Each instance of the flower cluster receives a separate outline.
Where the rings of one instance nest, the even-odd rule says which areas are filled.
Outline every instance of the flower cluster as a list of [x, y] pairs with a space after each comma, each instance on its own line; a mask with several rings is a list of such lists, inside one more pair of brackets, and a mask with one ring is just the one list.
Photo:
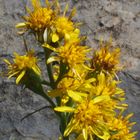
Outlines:
[[[16, 53], [15, 52], [13, 62], [9, 62], [6, 58], [4, 61], [8, 64], [8, 78], [15, 77], [17, 84], [25, 84], [27, 88], [40, 95], [46, 99], [50, 104], [54, 111], [58, 116], [60, 120], [60, 130], [61, 134], [60, 139], [65, 140], [69, 140], [70, 137], [74, 137], [75, 140], [135, 140], [135, 136], [136, 132], [131, 132], [131, 127], [135, 124], [129, 122], [129, 118], [132, 116], [131, 114], [125, 117], [121, 114], [126, 110], [128, 105], [124, 103], [125, 97], [124, 98], [125, 92], [117, 86], [121, 82], [116, 78], [117, 74], [122, 68], [120, 65], [120, 49], [113, 46], [111, 42], [101, 42], [99, 45], [99, 49], [93, 51], [93, 56], [89, 56], [89, 52], [93, 50], [88, 46], [82, 44], [85, 37], [80, 35], [80, 30], [78, 27], [78, 23], [73, 22], [72, 18], [76, 12], [75, 7], [68, 15], [68, 6], [67, 4], [62, 14], [58, 0], [52, 2], [46, 1], [46, 7], [42, 6], [40, 0], [32, 0], [33, 11], [27, 7], [28, 15], [23, 17], [24, 22], [16, 24], [16, 27], [21, 30], [18, 32], [22, 34], [27, 31], [31, 31], [35, 36], [37, 40], [41, 45], [41, 49], [44, 50], [44, 54], [46, 69], [48, 73], [49, 82], [43, 77], [41, 77], [40, 69], [37, 64], [38, 59], [35, 56], [33, 51], [27, 51], [26, 55], [21, 56]], [[49, 86], [48, 94], [44, 91], [44, 85]], [[57, 101], [52, 100], [53, 97]]]
[[[102, 139], [105, 140], [116, 140], [116, 133], [112, 133], [110, 132], [115, 131], [112, 127], [108, 126], [108, 124], [112, 125], [111, 119], [112, 120], [117, 119], [118, 115], [115, 111], [117, 110], [121, 112], [126, 109], [127, 106], [128, 105], [120, 102], [124, 100], [124, 91], [121, 89], [117, 87], [118, 82], [112, 79], [111, 81], [111, 77], [105, 77], [105, 74], [101, 73], [96, 77], [98, 77], [97, 79], [93, 78], [86, 79], [81, 83], [79, 83], [79, 87], [75, 89], [67, 89], [67, 94], [74, 103], [72, 107], [67, 104], [64, 105], [60, 107], [56, 107], [55, 109], [56, 111], [65, 112], [69, 112], [69, 113], [73, 112], [72, 115], [73, 116], [68, 125], [64, 133], [64, 136], [68, 136], [71, 133], [76, 133], [77, 137], [78, 140], [82, 139], [85, 140], [91, 139], [91, 140], [97, 137]], [[128, 133], [126, 136], [124, 132], [124, 137], [127, 137], [128, 137]], [[122, 136], [122, 139], [117, 139], [119, 140], [123, 140]], [[119, 135], [119, 131], [117, 134]]]

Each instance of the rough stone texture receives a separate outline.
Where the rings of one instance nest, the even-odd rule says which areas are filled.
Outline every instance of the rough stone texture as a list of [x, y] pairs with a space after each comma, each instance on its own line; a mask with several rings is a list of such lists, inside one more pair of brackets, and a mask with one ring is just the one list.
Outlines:
[[[122, 79], [122, 87], [126, 92], [126, 98], [129, 105], [128, 112], [134, 112], [133, 120], [137, 122], [134, 130], [140, 131], [140, 108], [139, 110], [140, 102], [140, 0], [62, 0], [61, 4], [63, 8], [66, 2], [70, 2], [70, 7], [75, 6], [77, 7], [77, 17], [73, 20], [79, 21], [84, 23], [81, 29], [81, 34], [89, 36], [86, 43], [92, 47], [96, 47], [101, 37], [105, 40], [107, 40], [112, 36], [114, 44], [120, 46], [122, 50], [122, 61], [126, 66], [126, 70], [120, 73], [119, 78]], [[8, 80], [4, 78], [0, 78], [0, 140], [57, 140], [59, 135], [58, 126], [58, 122], [54, 114], [49, 109], [45, 109], [21, 121], [21, 117], [22, 118], [29, 113], [46, 105], [47, 104], [45, 100], [38, 96], [33, 94], [28, 91], [16, 86], [13, 80]], [[23, 46], [22, 38], [18, 37], [14, 28], [15, 24], [21, 21], [21, 16], [25, 14], [25, 5], [30, 6], [29, 0], [25, 0], [21, 1], [17, 0], [0, 0], [0, 66], [0, 70], [4, 70], [4, 64], [2, 60], [4, 58], [12, 58], [12, 52], [15, 51], [22, 53], [26, 52]], [[27, 39], [28, 44], [32, 46], [33, 40], [30, 35]], [[40, 48], [36, 49], [42, 54]], [[138, 133], [137, 140], [140, 136]]]

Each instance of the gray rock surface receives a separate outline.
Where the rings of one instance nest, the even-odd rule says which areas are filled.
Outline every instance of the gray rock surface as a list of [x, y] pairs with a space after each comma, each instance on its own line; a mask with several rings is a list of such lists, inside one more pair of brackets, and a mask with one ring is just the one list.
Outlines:
[[[96, 47], [101, 37], [105, 40], [109, 39], [111, 35], [112, 36], [114, 44], [120, 46], [122, 50], [122, 61], [126, 66], [126, 70], [120, 73], [119, 78], [122, 79], [122, 87], [126, 92], [126, 100], [129, 105], [128, 112], [134, 112], [133, 120], [137, 122], [134, 130], [140, 131], [140, 108], [139, 110], [140, 102], [140, 0], [61, 0], [61, 4], [64, 8], [65, 3], [68, 2], [70, 3], [70, 7], [77, 6], [77, 15], [75, 19], [77, 21], [83, 22], [83, 25], [81, 29], [81, 34], [89, 36], [86, 43], [92, 47]], [[59, 135], [58, 126], [58, 121], [53, 113], [50, 109], [45, 109], [21, 121], [21, 117], [22, 118], [29, 113], [46, 105], [46, 101], [39, 96], [33, 94], [27, 90], [23, 90], [22, 88], [15, 85], [13, 80], [8, 80], [4, 78], [0, 78], [0, 140], [57, 140]], [[15, 24], [21, 21], [21, 16], [25, 14], [25, 6], [30, 6], [29, 0], [25, 0], [21, 1], [17, 0], [0, 0], [0, 66], [0, 70], [3, 70], [4, 68], [3, 58], [12, 58], [12, 52], [15, 51], [20, 52], [21, 54], [25, 52], [25, 48], [23, 46], [22, 38], [18, 37], [16, 33]], [[31, 46], [33, 46], [32, 43], [34, 41], [30, 35], [27, 39], [27, 43]], [[140, 134], [137, 135], [137, 140], [140, 136]], [[40, 48], [37, 48], [40, 52], [41, 55], [41, 52]]]

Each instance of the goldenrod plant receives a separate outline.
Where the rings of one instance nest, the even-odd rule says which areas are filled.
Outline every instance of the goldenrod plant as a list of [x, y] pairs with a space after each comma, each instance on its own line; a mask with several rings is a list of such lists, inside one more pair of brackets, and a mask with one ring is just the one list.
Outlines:
[[[76, 12], [75, 7], [68, 13], [68, 5], [62, 10], [57, 0], [50, 2], [46, 0], [46, 5], [41, 5], [41, 1], [37, 0], [31, 0], [33, 8], [31, 9], [27, 8], [28, 14], [23, 17], [24, 22], [16, 24], [19, 35], [29, 35], [24, 32], [29, 32], [33, 33], [40, 46], [44, 53], [45, 59], [44, 63], [46, 67], [47, 74], [49, 81], [44, 78], [41, 69], [37, 63], [42, 59], [37, 58], [34, 50], [27, 49], [27, 53], [24, 55], [20, 55], [15, 52], [13, 61], [8, 60], [4, 60], [8, 67], [7, 77], [9, 78], [14, 77], [16, 80], [16, 84], [20, 84], [24, 86], [35, 93], [40, 95], [48, 101], [52, 109], [57, 116], [60, 122], [60, 128], [61, 136], [57, 139], [62, 140], [135, 140], [135, 134], [137, 133], [130, 130], [135, 123], [129, 121], [129, 119], [133, 114], [123, 116], [123, 112], [126, 110], [128, 105], [124, 103], [125, 97], [125, 92], [118, 86], [120, 82], [116, 74], [123, 68], [120, 64], [120, 49], [117, 47], [113, 47], [111, 40], [107, 42], [101, 41], [97, 50], [91, 50], [93, 48], [82, 44], [86, 38], [80, 35], [79, 23], [74, 22], [72, 19]], [[44, 84], [49, 87], [47, 93], [44, 89]]]

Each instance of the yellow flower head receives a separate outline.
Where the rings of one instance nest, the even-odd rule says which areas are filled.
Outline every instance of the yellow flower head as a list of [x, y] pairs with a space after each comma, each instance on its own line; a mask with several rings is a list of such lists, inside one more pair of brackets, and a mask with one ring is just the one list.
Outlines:
[[28, 69], [32, 69], [36, 74], [40, 75], [41, 72], [40, 71], [39, 67], [37, 65], [37, 59], [38, 58], [34, 57], [34, 53], [33, 51], [29, 51], [26, 55], [21, 56], [16, 53], [14, 54], [15, 58], [13, 59], [13, 63], [10, 63], [7, 59], [3, 60], [8, 64], [9, 74], [8, 72], [9, 78], [14, 77], [18, 78], [16, 79], [16, 83], [18, 84], [26, 73], [26, 72]]
[[96, 87], [95, 94], [96, 95], [108, 95], [112, 97], [118, 97], [119, 100], [119, 97], [121, 101], [121, 97], [125, 96], [124, 95], [124, 91], [116, 86], [121, 82], [119, 81], [114, 80], [111, 76], [107, 76], [103, 73], [101, 71], [101, 73], [97, 75], [97, 79], [95, 83], [95, 89]]
[[84, 140], [88, 140], [88, 139], [92, 140], [93, 138], [93, 137], [97, 136], [97, 137], [105, 140], [109, 140], [110, 136], [108, 128], [106, 127], [104, 117], [107, 115], [101, 111], [106, 109], [106, 107], [100, 105], [103, 104], [109, 100], [110, 100], [108, 96], [99, 96], [92, 99], [88, 99], [88, 95], [86, 99], [86, 94], [80, 92], [68, 91], [69, 96], [78, 103], [76, 105], [75, 107], [70, 107], [66, 106], [58, 107], [55, 108], [55, 111], [66, 112], [73, 112], [73, 116], [68, 125], [64, 133], [64, 136], [68, 136], [70, 133], [74, 132], [78, 134], [82, 134], [84, 138]]
[[125, 117], [121, 116], [117, 117], [119, 118], [114, 118], [109, 120], [109, 124], [108, 124], [110, 128], [110, 130], [115, 132], [116, 133], [112, 135], [110, 140], [135, 140], [135, 138], [134, 138], [136, 134], [136, 132], [130, 132], [131, 128], [135, 123], [131, 123], [130, 124], [129, 119], [132, 115], [133, 114], [129, 114], [129, 115]]
[[59, 97], [57, 96], [61, 97], [61, 105], [63, 105], [69, 101], [69, 97], [67, 91], [68, 90], [75, 90], [81, 85], [82, 81], [83, 80], [79, 79], [79, 77], [74, 76], [73, 78], [71, 74], [71, 76], [69, 75], [68, 75], [65, 77], [58, 83], [57, 88], [58, 89], [55, 89], [49, 92], [49, 96], [54, 97]]
[[69, 33], [74, 31], [74, 25], [72, 21], [71, 21], [66, 17], [61, 16], [63, 17], [58, 17], [55, 22], [55, 25], [56, 33], [59, 37], [60, 38], [65, 37], [65, 39], [67, 39], [71, 36], [68, 34], [71, 34]]
[[57, 96], [61, 97], [61, 104], [65, 105], [64, 104], [69, 100], [69, 97], [67, 91], [70, 90], [75, 90], [79, 88], [84, 81], [87, 74], [87, 69], [84, 69], [83, 66], [79, 65], [78, 65], [75, 67], [77, 74], [73, 73], [72, 69], [71, 71], [70, 69], [69, 72], [61, 79], [57, 85], [57, 88], [49, 92], [49, 95], [52, 97], [57, 97]]
[[24, 21], [24, 23], [20, 23], [15, 26], [18, 28], [22, 28], [22, 27], [33, 30], [33, 31], [38, 32], [44, 32], [44, 30], [52, 25], [55, 15], [53, 10], [48, 6], [49, 7], [43, 7], [41, 6], [41, 2], [38, 0], [32, 0], [32, 3], [34, 10], [32, 11], [28, 9], [29, 16], [28, 14], [28, 16], [24, 16], [25, 23]]
[[99, 72], [101, 71], [106, 72], [111, 74], [115, 74], [115, 73], [122, 68], [119, 66], [120, 62], [120, 49], [118, 48], [113, 49], [111, 44], [107, 43], [105, 44], [101, 43], [100, 45], [100, 49], [96, 51], [95, 51], [92, 61], [92, 67], [95, 71], [99, 71]]
[[78, 88], [79, 86], [82, 82], [80, 79], [75, 77], [76, 78], [72, 77], [71, 77], [67, 76], [69, 77], [65, 77], [59, 82], [58, 86], [58, 89], [62, 90], [62, 91], [66, 92], [66, 90], [70, 89], [68, 90], [72, 89], [70, 90], [74, 89], [73, 90]]
[[121, 100], [125, 99], [123, 98], [124, 96], [124, 91], [116, 86], [121, 82], [119, 81], [117, 81], [112, 78], [113, 77], [109, 75], [105, 75], [105, 74], [101, 72], [101, 73], [97, 75], [96, 79], [92, 77], [85, 80], [85, 83], [84, 81], [83, 85], [79, 88], [83, 91], [89, 92], [92, 96], [107, 95], [113, 98], [115, 98], [121, 101]]
[[54, 24], [52, 37], [52, 41], [54, 42], [58, 41], [58, 40], [63, 38], [63, 36], [66, 41], [71, 39], [71, 37], [72, 39], [75, 33], [78, 37], [80, 32], [79, 29], [75, 28], [75, 24], [72, 22], [71, 18], [75, 15], [76, 11], [75, 7], [74, 9], [73, 9], [68, 17], [66, 16], [65, 15], [68, 9], [68, 5], [67, 4], [65, 8], [62, 16], [58, 16], [55, 21]]
[[68, 67], [73, 67], [77, 64], [84, 64], [84, 63], [88, 58], [87, 59], [87, 54], [89, 51], [88, 47], [86, 46], [81, 46], [75, 43], [66, 43], [66, 45], [65, 43], [63, 47], [62, 45], [59, 49], [58, 47], [58, 52], [59, 58], [63, 61], [61, 62], [66, 63], [70, 66]]
[[122, 105], [121, 100], [122, 102], [125, 98], [124, 97], [124, 91], [116, 86], [120, 83], [120, 82], [113, 79], [112, 76], [106, 75], [105, 74], [101, 72], [102, 73], [98, 74], [96, 79], [94, 78], [90, 78], [86, 80], [85, 81], [81, 86], [80, 89], [82, 91], [84, 91], [90, 94], [91, 96], [91, 97], [103, 95], [104, 96], [108, 96], [112, 99], [106, 104], [103, 105], [107, 107], [105, 108], [110, 108], [110, 110], [112, 110], [116, 108], [117, 109], [125, 109], [127, 106], [127, 104], [123, 103]]
[[35, 31], [43, 31], [52, 24], [52, 18], [54, 15], [53, 11], [51, 9], [45, 8], [39, 8], [34, 11], [35, 12], [29, 13], [31, 14], [27, 17], [25, 17], [23, 18], [27, 21], [26, 25], [27, 23], [27, 28], [31, 29]]

